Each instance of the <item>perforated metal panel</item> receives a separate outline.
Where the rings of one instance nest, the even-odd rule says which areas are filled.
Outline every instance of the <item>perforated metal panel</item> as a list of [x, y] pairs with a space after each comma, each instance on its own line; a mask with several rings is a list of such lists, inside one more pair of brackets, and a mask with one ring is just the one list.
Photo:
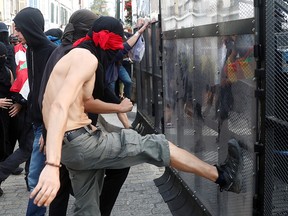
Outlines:
[[288, 215], [288, 206], [287, 202], [288, 192], [288, 173], [287, 169], [288, 161], [288, 108], [287, 104], [288, 100], [288, 89], [287, 85], [288, 81], [287, 65], [288, 61], [288, 27], [287, 23], [288, 17], [288, 6], [287, 1], [281, 0], [273, 1], [266, 1], [266, 42], [267, 46], [266, 51], [266, 103], [266, 111], [265, 115], [266, 119], [265, 153], [264, 196], [264, 215]]
[[[194, 1], [181, 0], [162, 0], [161, 5], [161, 25], [157, 26], [161, 40], [153, 45], [153, 35], [149, 33], [146, 37], [149, 44], [149, 53], [141, 63], [138, 84], [138, 102], [141, 106], [139, 112], [152, 122], [151, 127], [164, 131], [168, 139], [210, 164], [223, 163], [227, 154], [227, 143], [230, 138], [237, 138], [243, 150], [244, 167], [242, 175], [244, 179], [242, 192], [238, 194], [220, 192], [216, 185], [202, 178], [172, 169], [165, 173], [162, 179], [156, 181], [163, 194], [163, 198], [171, 208], [173, 215], [181, 215], [185, 212], [191, 213], [191, 205], [197, 204], [196, 215], [234, 216], [253, 215], [265, 216], [288, 215], [288, 117], [288, 5], [287, 0], [201, 0]], [[156, 62], [152, 63], [154, 52], [158, 52], [158, 46], [161, 52]], [[161, 70], [156, 73], [149, 73], [155, 63]], [[161, 118], [163, 110], [163, 126], [159, 124], [158, 114]], [[176, 181], [175, 188], [171, 186], [171, 180]], [[156, 117], [154, 110], [158, 110]], [[162, 185], [168, 182], [168, 186]]]
[[[254, 95], [255, 87], [254, 77], [255, 63], [253, 55], [254, 37], [252, 30], [247, 23], [247, 19], [254, 16], [253, 1], [201, 1], [177, 1], [180, 10], [171, 10], [163, 19], [163, 25], [168, 29], [176, 25], [176, 32], [171, 31], [164, 37], [163, 46], [163, 55], [164, 111], [165, 135], [181, 147], [191, 152], [203, 160], [211, 164], [219, 164], [225, 160], [227, 153], [227, 143], [230, 138], [236, 138], [241, 144], [243, 148], [244, 166], [243, 174], [244, 180], [242, 194], [225, 193], [221, 193], [215, 184], [204, 179], [190, 174], [179, 172], [177, 173], [186, 185], [203, 205], [203, 212], [208, 212], [212, 215], [251, 215], [253, 211], [253, 199], [255, 187], [254, 178], [255, 159], [254, 152], [256, 116], [256, 99]], [[171, 20], [176, 21], [173, 26]], [[198, 16], [201, 11], [203, 16]]]
[[[169, 139], [173, 140], [179, 145], [210, 164], [216, 164], [224, 161], [227, 153], [227, 143], [230, 138], [235, 137], [243, 144], [244, 168], [243, 175], [245, 180], [242, 193], [238, 195], [231, 193], [220, 193], [215, 184], [193, 175], [179, 172], [179, 175], [197, 196], [212, 215], [248, 215], [252, 213], [253, 193], [253, 177], [254, 157], [253, 148], [256, 132], [252, 130], [255, 123], [255, 84], [252, 80], [255, 66], [253, 59], [253, 35], [239, 35], [234, 37], [229, 36], [183, 39], [177, 39], [175, 44], [170, 40], [164, 43], [164, 84], [168, 92], [164, 91], [166, 112], [165, 133]], [[175, 56], [173, 66], [169, 61], [171, 55]]]

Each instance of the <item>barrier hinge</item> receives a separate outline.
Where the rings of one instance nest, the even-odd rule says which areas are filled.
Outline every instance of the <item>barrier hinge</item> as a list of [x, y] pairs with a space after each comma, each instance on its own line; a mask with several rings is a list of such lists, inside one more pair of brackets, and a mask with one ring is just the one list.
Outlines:
[[254, 151], [255, 153], [259, 153], [263, 152], [264, 148], [264, 145], [262, 143], [256, 142], [254, 146]]
[[258, 80], [262, 80], [265, 79], [266, 73], [264, 72], [266, 72], [264, 68], [257, 68], [259, 69], [255, 69], [254, 73], [254, 77]]
[[258, 99], [265, 99], [265, 90], [263, 89], [258, 89], [256, 90], [255, 91], [255, 97]]
[[255, 44], [254, 47], [254, 55], [255, 59], [260, 59], [261, 58], [262, 48], [261, 44]]

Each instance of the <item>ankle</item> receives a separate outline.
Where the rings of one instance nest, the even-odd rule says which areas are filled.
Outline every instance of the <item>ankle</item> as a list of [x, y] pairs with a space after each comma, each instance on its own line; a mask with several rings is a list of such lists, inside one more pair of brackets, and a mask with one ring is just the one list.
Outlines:
[[218, 177], [215, 182], [217, 184], [221, 186], [225, 185], [226, 182], [224, 176], [223, 177], [223, 172], [218, 165], [214, 165], [216, 168], [218, 173]]

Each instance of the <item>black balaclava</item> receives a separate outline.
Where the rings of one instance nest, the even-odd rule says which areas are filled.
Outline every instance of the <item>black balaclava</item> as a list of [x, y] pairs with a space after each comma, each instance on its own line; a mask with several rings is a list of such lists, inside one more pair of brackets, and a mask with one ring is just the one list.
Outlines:
[[7, 49], [4, 43], [0, 42], [0, 85], [6, 86], [10, 86], [11, 85], [10, 80], [10, 75], [11, 74], [7, 73], [7, 68], [6, 70], [5, 64], [7, 57]]
[[[93, 35], [93, 32], [99, 32], [103, 30], [107, 30], [116, 34], [123, 38], [124, 32], [123, 27], [119, 20], [116, 19], [112, 17], [106, 16], [101, 16], [94, 22], [87, 35], [89, 35], [92, 39]], [[82, 47], [87, 49], [96, 56], [99, 62], [103, 67], [103, 68], [105, 72], [107, 68], [114, 58], [116, 54], [119, 50], [104, 50], [99, 47], [101, 46], [96, 46], [93, 41], [86, 41], [77, 46]]]
[[68, 23], [65, 28], [62, 39], [62, 44], [64, 45], [68, 45], [73, 43], [80, 38], [84, 37], [92, 26], [94, 22], [99, 16], [95, 14], [91, 11], [86, 9], [82, 9], [75, 11], [71, 16]]
[[[114, 96], [109, 92], [105, 86], [105, 73], [108, 67], [111, 63], [115, 56], [118, 51], [119, 50], [102, 50], [99, 46], [95, 46], [94, 42], [92, 41], [86, 41], [77, 46], [77, 47], [81, 47], [87, 49], [97, 57], [98, 61], [98, 67], [96, 72], [97, 76], [96, 82], [95, 85], [93, 92], [93, 97], [103, 99], [104, 95], [109, 93], [110, 97]], [[91, 36], [92, 38], [93, 32], [99, 32], [102, 30], [107, 30], [116, 34], [117, 34], [123, 38], [124, 32], [122, 24], [116, 19], [112, 17], [106, 16], [101, 16], [94, 22], [87, 35]]]
[[2, 22], [0, 22], [0, 42], [2, 42], [6, 45], [10, 44], [9, 43], [9, 32], [6, 24]]
[[0, 42], [0, 64], [1, 68], [4, 66], [7, 58], [7, 49], [4, 43]]
[[26, 7], [17, 13], [17, 14], [13, 20], [15, 24], [15, 28], [22, 33], [29, 47], [36, 47], [42, 44], [42, 41], [47, 39], [46, 35], [44, 33], [44, 24], [45, 24], [43, 15], [39, 9], [34, 8], [30, 7]]

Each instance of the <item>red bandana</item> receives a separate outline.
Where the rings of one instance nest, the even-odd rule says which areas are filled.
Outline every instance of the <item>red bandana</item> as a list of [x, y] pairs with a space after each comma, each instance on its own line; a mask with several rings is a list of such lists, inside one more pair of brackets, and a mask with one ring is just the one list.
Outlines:
[[106, 50], [110, 49], [113, 50], [117, 50], [124, 49], [122, 37], [112, 32], [110, 32], [107, 30], [103, 30], [99, 32], [93, 32], [93, 35], [91, 39], [91, 37], [87, 35], [85, 37], [78, 39], [75, 43], [74, 41], [73, 47], [75, 47], [82, 43], [83, 42], [89, 40], [93, 40], [94, 44], [97, 46], [99, 45], [101, 49]]

